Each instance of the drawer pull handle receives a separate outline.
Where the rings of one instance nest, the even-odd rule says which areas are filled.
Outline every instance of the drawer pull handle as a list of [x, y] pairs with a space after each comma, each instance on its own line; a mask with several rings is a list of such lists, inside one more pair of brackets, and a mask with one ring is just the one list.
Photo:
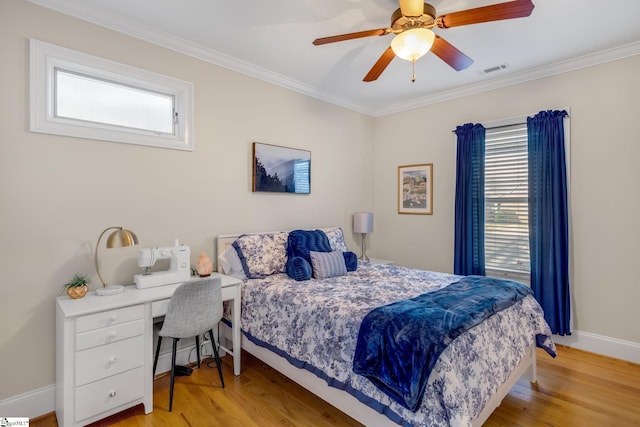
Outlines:
[[118, 360], [116, 356], [111, 356], [109, 360], [110, 363], [114, 363]]
[[109, 397], [113, 398], [114, 397], [116, 396], [116, 392], [113, 390], [109, 392]]
[[113, 322], [117, 320], [117, 316], [113, 314], [109, 316], [108, 320], [109, 322]]
[[113, 330], [115, 331], [110, 331], [108, 335], [110, 339], [111, 338], [115, 338], [117, 335], [117, 331]]

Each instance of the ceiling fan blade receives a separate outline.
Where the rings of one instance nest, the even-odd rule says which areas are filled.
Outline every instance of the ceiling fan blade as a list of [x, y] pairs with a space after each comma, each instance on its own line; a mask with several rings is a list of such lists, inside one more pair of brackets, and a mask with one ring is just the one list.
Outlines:
[[452, 13], [441, 16], [436, 19], [436, 25], [440, 28], [447, 28], [486, 22], [525, 17], [529, 16], [535, 7], [531, 0], [516, 0], [513, 1], [475, 8]]
[[421, 0], [399, 0], [399, 5], [403, 16], [408, 17], [417, 17], [423, 15], [424, 6], [424, 2]]
[[370, 82], [376, 80], [382, 73], [393, 59], [394, 59], [395, 55], [391, 47], [388, 47], [371, 69], [368, 74], [364, 77], [363, 82]]
[[316, 39], [313, 41], [313, 45], [321, 45], [331, 43], [372, 36], [380, 36], [388, 34], [392, 30], [386, 28], [379, 29], [369, 30], [351, 33], [321, 38]]
[[431, 51], [442, 60], [457, 71], [463, 70], [469, 67], [474, 61], [441, 37], [437, 35], [431, 48]]

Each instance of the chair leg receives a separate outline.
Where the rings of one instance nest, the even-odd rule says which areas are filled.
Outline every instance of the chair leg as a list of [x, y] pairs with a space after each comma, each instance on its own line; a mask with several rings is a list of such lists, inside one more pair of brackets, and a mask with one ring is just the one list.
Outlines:
[[169, 412], [173, 411], [172, 410], [172, 406], [174, 390], [175, 375], [176, 361], [177, 346], [178, 338], [173, 338], [172, 361], [171, 373], [170, 384], [170, 395]]
[[200, 347], [200, 343], [199, 336], [198, 334], [195, 338], [196, 342], [197, 364], [197, 367], [200, 368], [201, 366]]
[[218, 372], [220, 377], [222, 388], [225, 388], [223, 375], [222, 373], [221, 362], [218, 351], [216, 343], [214, 339], [213, 331], [209, 329], [209, 333], [212, 346], [216, 362]]
[[162, 340], [162, 336], [158, 336], [157, 348], [156, 349], [153, 367], [153, 376], [155, 376], [156, 369], [159, 356], [160, 349]]

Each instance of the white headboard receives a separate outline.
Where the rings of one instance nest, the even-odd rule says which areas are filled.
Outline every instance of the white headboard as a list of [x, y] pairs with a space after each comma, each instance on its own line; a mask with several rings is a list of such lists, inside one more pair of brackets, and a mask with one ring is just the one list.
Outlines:
[[217, 238], [217, 255], [218, 255], [226, 250], [241, 234], [226, 234], [224, 235], [219, 235]]

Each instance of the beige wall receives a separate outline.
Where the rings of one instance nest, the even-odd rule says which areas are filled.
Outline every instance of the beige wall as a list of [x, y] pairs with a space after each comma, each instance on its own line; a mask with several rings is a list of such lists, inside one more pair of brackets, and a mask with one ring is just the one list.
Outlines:
[[[359, 247], [350, 232], [351, 213], [363, 209], [375, 209], [375, 228], [369, 242], [369, 255], [396, 260], [398, 264], [448, 272], [452, 270], [455, 169], [455, 126], [468, 122], [485, 122], [557, 108], [571, 108], [572, 269], [576, 329], [640, 344], [639, 314], [640, 286], [634, 267], [640, 257], [639, 194], [640, 169], [636, 167], [640, 146], [633, 128], [640, 105], [640, 56], [375, 119], [315, 100], [185, 56], [53, 12], [19, 0], [1, 0], [0, 5], [0, 53], [2, 60], [0, 111], [0, 195], [2, 201], [0, 263], [0, 400], [54, 384], [54, 299], [62, 285], [75, 271], [87, 272], [96, 280], [92, 256], [98, 234], [107, 226], [122, 225], [137, 232], [143, 246], [170, 244], [175, 237], [191, 246], [193, 261], [202, 250], [213, 256], [213, 240], [216, 234], [297, 227], [343, 225], [352, 250]], [[28, 133], [28, 38], [34, 38], [194, 82], [195, 86], [195, 152], [186, 152]], [[253, 140], [312, 150], [312, 193], [309, 197], [250, 193], [250, 153]], [[397, 215], [397, 166], [416, 163], [434, 163], [434, 214], [430, 216]], [[137, 270], [135, 249], [101, 250], [101, 266], [106, 279], [115, 283], [129, 283]]]
[[[0, 5], [0, 56], [2, 60], [0, 111], [0, 197], [2, 201], [0, 261], [0, 400], [54, 383], [55, 297], [76, 270], [90, 274], [97, 283], [92, 254], [99, 234], [107, 226], [122, 225], [135, 231], [144, 246], [169, 245], [176, 237], [191, 247], [193, 263], [202, 250], [213, 256], [213, 241], [217, 234], [301, 227], [343, 225], [350, 247], [358, 248], [350, 232], [352, 212], [373, 207], [372, 153], [373, 119], [218, 67], [18, 0], [1, 0]], [[28, 133], [28, 38], [35, 38], [195, 83], [195, 151], [189, 152]], [[251, 189], [251, 143], [255, 141], [311, 150], [312, 154], [312, 195], [252, 194]], [[130, 284], [137, 269], [135, 249], [109, 249], [101, 248], [101, 271], [107, 281]]]
[[[468, 122], [483, 123], [511, 117], [536, 114], [539, 110], [570, 108], [571, 152], [570, 174], [572, 222], [571, 241], [573, 250], [571, 263], [575, 330], [640, 344], [640, 282], [636, 270], [640, 256], [640, 225], [638, 221], [640, 209], [640, 167], [640, 143], [636, 129], [640, 107], [640, 55], [630, 58], [414, 110], [376, 119], [375, 126], [375, 186], [376, 242], [385, 242], [376, 248], [378, 257], [395, 259], [408, 266], [451, 272], [453, 268], [453, 220], [455, 184], [455, 127]], [[434, 216], [397, 215], [397, 166], [414, 163], [434, 163]]]

